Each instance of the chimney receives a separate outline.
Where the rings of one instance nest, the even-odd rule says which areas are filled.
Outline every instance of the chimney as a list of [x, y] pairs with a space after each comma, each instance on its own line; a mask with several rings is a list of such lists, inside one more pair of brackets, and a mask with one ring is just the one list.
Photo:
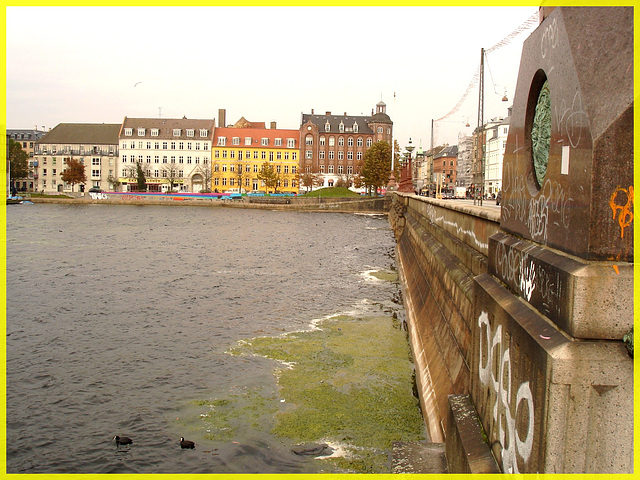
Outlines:
[[226, 109], [219, 109], [218, 114], [218, 126], [221, 127], [225, 127], [226, 125]]
[[276, 121], [271, 121], [270, 124], [270, 129], [276, 129]]
[[330, 111], [326, 111], [326, 116], [330, 116], [331, 114], [331, 112]]
[[344, 116], [346, 117], [347, 116], [347, 112], [344, 112]]
[[311, 115], [315, 114], [314, 113], [314, 109], [312, 107], [311, 111]]

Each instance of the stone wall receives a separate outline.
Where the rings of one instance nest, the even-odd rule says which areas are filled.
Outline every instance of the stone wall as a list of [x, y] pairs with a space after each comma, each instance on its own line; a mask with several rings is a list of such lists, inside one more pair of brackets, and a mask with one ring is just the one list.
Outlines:
[[388, 216], [397, 240], [397, 257], [423, 415], [432, 442], [445, 442], [450, 472], [480, 473], [487, 470], [486, 455], [474, 453], [480, 460], [473, 462], [460, 461], [460, 456], [469, 455], [469, 433], [457, 431], [469, 422], [452, 421], [452, 395], [468, 395], [478, 422], [485, 436], [475, 443], [485, 445], [503, 472], [544, 473], [632, 472], [633, 466], [633, 362], [620, 338], [633, 323], [633, 264], [590, 262], [507, 235], [500, 228], [499, 210], [492, 213], [478, 207], [458, 206], [453, 202], [396, 193]]

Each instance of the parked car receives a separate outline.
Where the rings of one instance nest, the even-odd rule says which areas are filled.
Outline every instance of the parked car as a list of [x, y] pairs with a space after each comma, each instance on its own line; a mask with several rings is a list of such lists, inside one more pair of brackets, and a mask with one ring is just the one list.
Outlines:
[[89, 189], [88, 192], [93, 193], [100, 193], [104, 191], [98, 187], [93, 187]]

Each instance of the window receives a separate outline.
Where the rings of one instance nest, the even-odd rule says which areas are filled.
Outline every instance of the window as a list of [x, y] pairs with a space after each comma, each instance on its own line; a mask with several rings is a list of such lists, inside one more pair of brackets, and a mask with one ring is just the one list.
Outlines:
[[173, 136], [176, 136], [177, 137], [181, 135], [181, 129], [173, 129]]
[[276, 154], [276, 158], [277, 160], [281, 160], [282, 158], [282, 154], [279, 150]]
[[155, 128], [154, 128], [152, 129], [151, 130], [151, 136], [156, 137], [159, 135], [159, 129]]
[[220, 146], [226, 146], [226, 137], [218, 137], [218, 141], [217, 145]]
[[96, 166], [100, 166], [101, 162], [101, 159], [99, 158], [92, 158], [92, 165]]
[[320, 151], [319, 152], [319, 159], [324, 160], [325, 158], [325, 152], [326, 151], [322, 150]]
[[256, 173], [258, 172], [258, 166], [259, 165], [255, 164], [253, 166], [253, 172]]
[[219, 150], [215, 150], [214, 153], [214, 158], [220, 158], [220, 152]]
[[233, 137], [232, 140], [232, 144], [235, 145], [240, 145], [240, 138], [238, 137]]
[[372, 138], [367, 138], [366, 145], [367, 147], [371, 147], [372, 145]]
[[146, 157], [146, 163], [151, 163], [151, 157], [152, 156], [148, 155]]
[[184, 148], [184, 142], [179, 142], [178, 147], [181, 150], [185, 149]]
[[326, 141], [324, 136], [321, 136], [319, 140], [319, 142], [320, 146], [324, 146]]
[[226, 158], [228, 157], [228, 153], [227, 150], [223, 150], [222, 153], [222, 158]]
[[159, 157], [160, 156], [156, 155], [154, 157], [154, 163], [157, 163], [155, 164], [159, 163]]
[[339, 131], [340, 133], [344, 133], [345, 129], [344, 124], [342, 121], [339, 125]]
[[338, 146], [343, 147], [344, 145], [344, 137], [339, 137], [338, 142]]
[[335, 158], [335, 154], [333, 150], [332, 150], [330, 151], [329, 152], [329, 159], [332, 160]]
[[353, 127], [353, 131], [354, 133], [358, 133], [358, 127], [359, 129], [357, 122], [358, 121], [355, 121]]
[[266, 151], [262, 150], [264, 151], [261, 151], [261, 158], [262, 160], [266, 160]]
[[329, 174], [333, 174], [334, 172], [334, 165], [330, 164], [328, 167], [328, 172]]
[[176, 142], [174, 141], [172, 141], [170, 145], [170, 148], [173, 150], [175, 150], [176, 146]]
[[293, 161], [297, 160], [297, 152], [293, 151], [295, 152], [292, 152], [292, 160], [295, 160]]
[[168, 158], [166, 155], [162, 157], [162, 163], [164, 164], [168, 163]]
[[187, 137], [194, 137], [194, 129], [187, 129], [186, 132]]
[[308, 159], [313, 159], [313, 155], [311, 150], [306, 150], [305, 153], [305, 158]]
[[311, 135], [307, 135], [305, 138], [305, 144], [308, 146], [312, 146], [313, 144], [313, 136]]
[[349, 175], [353, 174], [353, 166], [349, 165], [348, 167], [347, 165], [347, 174], [349, 174]]
[[347, 152], [347, 160], [353, 160], [353, 153], [354, 152], [351, 151]]
[[329, 136], [329, 146], [331, 147], [335, 146], [335, 139], [332, 135], [330, 138]]
[[130, 147], [131, 149], [135, 149], [135, 142], [133, 141], [131, 142], [130, 143]]
[[179, 156], [178, 159], [178, 163], [183, 164], [184, 162], [184, 156]]
[[344, 171], [343, 165], [338, 165], [338, 172], [336, 173], [341, 174], [345, 173], [344, 172], [343, 169]]
[[338, 154], [338, 159], [340, 160], [344, 160], [344, 153], [343, 151], [339, 151]]
[[330, 130], [330, 123], [327, 121], [325, 124], [325, 132], [329, 132]]
[[320, 173], [324, 174], [325, 172], [325, 165], [322, 164], [320, 165], [319, 166]]
[[200, 142], [196, 142], [195, 145], [195, 150], [200, 150], [201, 144]]
[[208, 133], [208, 129], [200, 129], [199, 134], [201, 138], [206, 137], [207, 137]]
[[289, 160], [289, 152], [287, 152], [289, 151], [285, 152], [284, 157], [285, 160]]
[[287, 139], [287, 148], [295, 148], [295, 139], [291, 138]]
[[230, 158], [233, 158], [231, 159], [235, 158], [235, 150], [231, 150], [230, 153]]
[[147, 142], [146, 144], [146, 148], [149, 149], [151, 149], [151, 144], [152, 146], [151, 142]]
[[187, 150], [192, 150], [192, 142], [187, 142]]
[[274, 146], [282, 146], [282, 139], [280, 138], [276, 138], [274, 141]]
[[377, 129], [377, 133], [382, 134], [383, 132], [383, 127], [378, 127]]
[[92, 174], [91, 172], [92, 177], [100, 177], [100, 170], [98, 169], [92, 169]]
[[138, 136], [145, 136], [145, 132], [146, 132], [145, 128], [138, 128]]
[[159, 142], [154, 142], [154, 149], [158, 150], [160, 147], [160, 146]]
[[163, 150], [167, 150], [168, 148], [168, 142], [164, 141], [166, 142], [162, 142], [162, 148]]
[[132, 136], [133, 132], [133, 129], [131, 128], [125, 128], [124, 131], [125, 136]]
[[171, 156], [170, 159], [171, 163], [174, 164], [175, 164], [176, 161], [176, 157], [175, 156]]
[[347, 146], [349, 147], [353, 147], [354, 144], [353, 139], [352, 137], [349, 137], [347, 142]]
[[275, 152], [271, 151], [269, 153], [269, 161], [273, 161], [274, 159], [274, 153]]

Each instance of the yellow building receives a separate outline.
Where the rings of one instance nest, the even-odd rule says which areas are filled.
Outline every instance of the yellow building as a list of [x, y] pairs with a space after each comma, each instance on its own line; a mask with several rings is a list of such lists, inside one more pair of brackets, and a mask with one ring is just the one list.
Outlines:
[[[212, 150], [212, 191], [235, 193], [298, 193], [299, 140], [299, 130], [276, 129], [274, 121], [270, 129], [264, 128], [264, 123], [254, 124], [244, 121], [237, 127], [215, 128]], [[266, 166], [271, 167], [277, 179], [277, 186], [271, 186], [260, 178], [260, 172]]]

